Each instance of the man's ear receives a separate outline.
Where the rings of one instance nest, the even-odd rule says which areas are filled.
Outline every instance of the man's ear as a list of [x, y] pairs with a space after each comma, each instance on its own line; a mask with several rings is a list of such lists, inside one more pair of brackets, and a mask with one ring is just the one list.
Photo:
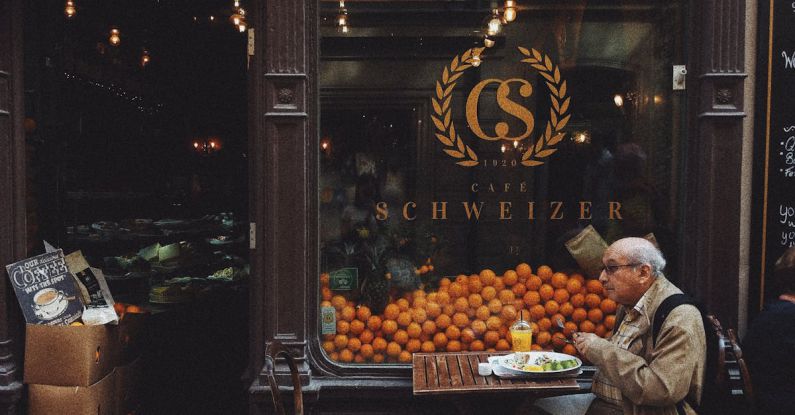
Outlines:
[[649, 283], [653, 280], [654, 276], [650, 265], [646, 264], [642, 264], [640, 267], [640, 273], [639, 282], [640, 282], [645, 285], [645, 284]]

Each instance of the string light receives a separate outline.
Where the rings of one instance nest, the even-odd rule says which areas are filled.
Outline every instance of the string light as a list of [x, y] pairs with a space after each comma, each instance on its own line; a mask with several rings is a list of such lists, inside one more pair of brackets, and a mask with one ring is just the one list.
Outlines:
[[144, 67], [150, 62], [151, 58], [149, 52], [145, 47], [142, 52], [141, 59], [141, 66]]
[[504, 7], [504, 20], [506, 23], [513, 22], [516, 18], [517, 14], [515, 0], [506, 0]]
[[67, 18], [71, 18], [75, 16], [77, 11], [73, 0], [67, 0], [65, 5], [64, 12], [64, 13]]
[[344, 0], [339, 0], [339, 9], [338, 13], [337, 20], [338, 29], [343, 33], [348, 33], [349, 30], [348, 27], [347, 11], [345, 7], [345, 3]]
[[480, 55], [478, 54], [473, 54], [471, 61], [471, 64], [475, 67], [479, 67], [482, 62], [482, 59]]
[[613, 100], [616, 106], [620, 108], [621, 107], [624, 105], [624, 101], [623, 97], [619, 94], [615, 94], [613, 98]]
[[492, 14], [487, 18], [486, 29], [486, 34], [489, 36], [494, 37], [500, 34], [502, 30], [502, 20], [500, 17], [498, 9], [493, 9]]
[[121, 40], [120, 36], [120, 32], [118, 28], [113, 28], [110, 30], [109, 43], [114, 46], [118, 46], [119, 45]]
[[130, 104], [135, 106], [138, 111], [149, 115], [153, 115], [163, 110], [165, 106], [161, 103], [153, 104], [146, 103], [144, 97], [127, 93], [127, 91], [113, 84], [108, 85], [92, 80], [83, 78], [77, 75], [68, 72], [64, 72], [64, 77], [68, 80], [81, 83], [90, 87], [95, 88], [115, 97], [125, 101]]

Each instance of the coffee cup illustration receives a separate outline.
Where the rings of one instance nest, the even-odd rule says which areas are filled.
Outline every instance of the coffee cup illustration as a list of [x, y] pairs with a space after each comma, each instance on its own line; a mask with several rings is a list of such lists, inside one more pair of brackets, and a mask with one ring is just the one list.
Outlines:
[[64, 293], [53, 288], [45, 288], [36, 293], [33, 298], [33, 306], [34, 312], [39, 318], [47, 320], [52, 319], [60, 315], [67, 307], [68, 303]]

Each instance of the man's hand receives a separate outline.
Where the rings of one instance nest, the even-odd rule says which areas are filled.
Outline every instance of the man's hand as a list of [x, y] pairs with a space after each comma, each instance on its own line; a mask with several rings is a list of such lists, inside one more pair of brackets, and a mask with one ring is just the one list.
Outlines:
[[575, 346], [581, 355], [587, 357], [587, 352], [592, 343], [598, 339], [601, 339], [595, 334], [591, 333], [577, 332], [574, 337]]

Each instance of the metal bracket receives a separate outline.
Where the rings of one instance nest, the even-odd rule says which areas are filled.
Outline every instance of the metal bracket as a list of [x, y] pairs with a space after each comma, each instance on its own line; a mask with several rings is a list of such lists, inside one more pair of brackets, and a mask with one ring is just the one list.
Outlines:
[[252, 250], [256, 249], [256, 223], [251, 221], [250, 225], [249, 234], [249, 248]]
[[686, 65], [674, 65], [673, 68], [672, 81], [673, 79], [672, 86], [673, 90], [686, 90], [686, 76], [687, 72]]

